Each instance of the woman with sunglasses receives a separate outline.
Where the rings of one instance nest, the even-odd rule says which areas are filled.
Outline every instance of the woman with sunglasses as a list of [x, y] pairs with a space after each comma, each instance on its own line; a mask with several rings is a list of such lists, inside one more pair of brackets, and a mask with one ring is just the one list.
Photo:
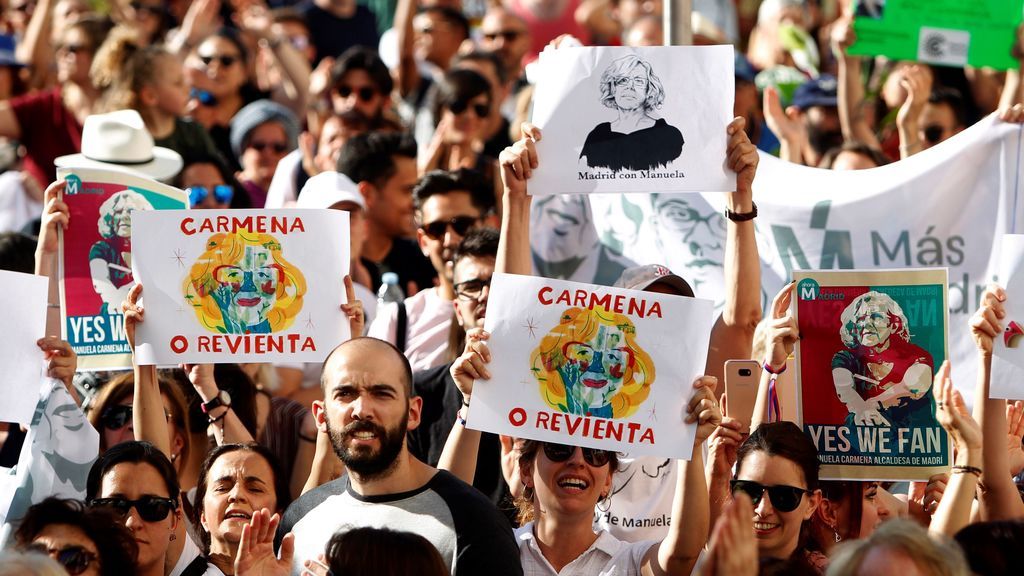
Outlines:
[[420, 167], [421, 174], [436, 169], [452, 171], [462, 168], [474, 169], [484, 175], [489, 182], [497, 182], [497, 159], [483, 155], [484, 136], [491, 114], [493, 103], [490, 83], [479, 73], [466, 69], [455, 69], [446, 74], [439, 90], [440, 118], [432, 140], [421, 158]]
[[[90, 507], [109, 509], [120, 517], [133, 536], [139, 549], [136, 572], [139, 576], [163, 576], [181, 567], [179, 574], [186, 576], [213, 575], [218, 573], [215, 568], [211, 569], [195, 544], [178, 527], [182, 520], [179, 497], [180, 493], [177, 475], [169, 459], [149, 442], [130, 441], [116, 445], [105, 452], [94, 464], [88, 476], [86, 487], [86, 499]], [[175, 555], [169, 546], [180, 537], [184, 539], [185, 550]]]
[[[559, 573], [572, 563], [572, 572], [600, 575], [625, 574], [661, 575], [668, 574], [690, 574], [709, 535], [709, 512], [701, 446], [720, 422], [722, 417], [714, 395], [716, 378], [705, 376], [695, 381], [685, 420], [697, 424], [692, 460], [678, 462], [679, 471], [668, 536], [662, 541], [623, 542], [605, 531], [595, 532], [593, 526], [595, 507], [611, 498], [612, 480], [619, 460], [616, 452], [530, 440], [522, 441], [519, 448], [517, 475], [523, 486], [522, 495], [516, 500], [521, 526], [516, 532], [524, 573]], [[466, 350], [451, 367], [451, 374], [463, 397], [463, 406], [469, 406], [475, 379], [490, 379], [487, 363], [492, 355], [486, 343], [490, 335], [479, 328], [467, 333]], [[481, 432], [465, 428], [464, 407], [445, 445], [439, 465], [469, 483], [473, 480]]]
[[50, 497], [29, 508], [15, 534], [15, 541], [18, 548], [46, 554], [61, 564], [70, 576], [121, 576], [135, 573], [138, 548], [133, 536], [110, 510], [87, 508], [77, 500]]

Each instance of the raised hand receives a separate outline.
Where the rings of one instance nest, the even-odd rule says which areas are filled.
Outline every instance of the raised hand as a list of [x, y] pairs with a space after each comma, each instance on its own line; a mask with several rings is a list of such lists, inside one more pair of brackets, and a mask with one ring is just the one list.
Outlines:
[[499, 156], [499, 164], [501, 168], [501, 176], [506, 194], [512, 196], [527, 196], [527, 181], [532, 175], [532, 171], [538, 167], [539, 161], [535, 145], [542, 138], [541, 131], [530, 123], [523, 123], [521, 129], [523, 135], [521, 139], [501, 152]]
[[796, 284], [791, 282], [780, 290], [772, 301], [771, 318], [768, 323], [768, 333], [767, 337], [768, 351], [766, 361], [774, 368], [778, 369], [784, 366], [788, 358], [792, 353], [799, 336], [799, 331], [797, 323], [793, 315], [789, 313], [789, 307]]
[[55, 254], [58, 249], [58, 230], [66, 230], [69, 223], [70, 214], [68, 206], [61, 198], [66, 187], [66, 182], [62, 180], [51, 183], [46, 189], [44, 195], [44, 207], [40, 231], [37, 244], [37, 255]]
[[699, 447], [715, 430], [722, 421], [722, 413], [714, 394], [717, 383], [717, 378], [710, 376], [701, 376], [693, 382], [694, 394], [689, 401], [685, 423], [697, 423], [697, 428], [694, 440], [694, 446]]
[[129, 345], [134, 352], [135, 347], [135, 331], [138, 324], [144, 321], [144, 307], [137, 302], [143, 291], [143, 285], [137, 282], [129, 291], [126, 299], [121, 306], [123, 314], [125, 331]]
[[476, 379], [490, 379], [491, 375], [486, 365], [491, 361], [491, 354], [485, 341], [490, 337], [489, 333], [479, 328], [475, 328], [468, 331], [466, 335], [466, 344], [464, 352], [451, 366], [450, 373], [456, 385], [462, 394], [465, 403], [469, 404], [473, 388]]
[[282, 539], [280, 557], [274, 555], [273, 540], [281, 517], [277, 514], [272, 515], [264, 508], [254, 512], [249, 524], [243, 526], [234, 566], [236, 576], [288, 576], [291, 572], [292, 559], [294, 554], [294, 537], [290, 532]]
[[365, 323], [365, 316], [362, 302], [355, 297], [354, 285], [350, 275], [344, 276], [344, 283], [346, 291], [346, 297], [347, 303], [341, 305], [341, 309], [347, 316], [349, 323], [351, 338], [357, 338], [362, 336]]
[[994, 284], [990, 284], [983, 294], [980, 307], [970, 320], [972, 335], [979, 350], [983, 355], [990, 356], [993, 350], [993, 340], [1002, 336], [1003, 327], [1001, 323], [1005, 318], [1006, 314], [1005, 309], [1006, 292], [1003, 288]]
[[77, 365], [77, 356], [69, 343], [55, 336], [49, 336], [38, 340], [37, 344], [44, 353], [44, 357], [48, 361], [47, 376], [62, 381], [72, 397], [78, 398], [72, 384]]
[[972, 453], [975, 457], [975, 461], [980, 460], [982, 445], [982, 430], [967, 408], [962, 396], [953, 386], [950, 376], [950, 365], [947, 359], [942, 365], [934, 378], [933, 391], [937, 406], [937, 419], [950, 435], [956, 449], [956, 459], [965, 463]]
[[729, 138], [727, 149], [727, 164], [737, 175], [737, 192], [751, 193], [752, 182], [755, 176], [759, 160], [757, 149], [750, 141], [744, 129], [747, 120], [741, 117], [735, 117], [726, 128]]
[[1011, 474], [1015, 476], [1024, 470], [1024, 447], [1022, 447], [1022, 438], [1024, 438], [1024, 402], [1018, 400], [1014, 402], [1007, 402], [1006, 413], [1006, 417], [1008, 429], [1007, 438], [1007, 447]]
[[713, 529], [705, 562], [699, 573], [702, 576], [756, 576], [759, 570], [757, 541], [751, 520], [755, 513], [749, 496], [740, 493], [727, 503]]

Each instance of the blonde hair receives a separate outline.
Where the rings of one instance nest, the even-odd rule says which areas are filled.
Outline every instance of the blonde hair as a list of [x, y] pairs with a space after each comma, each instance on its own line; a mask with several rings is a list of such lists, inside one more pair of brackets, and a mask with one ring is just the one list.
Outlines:
[[852, 540], [840, 546], [834, 554], [827, 572], [827, 576], [856, 576], [865, 558], [872, 549], [882, 548], [903, 553], [911, 559], [921, 572], [930, 576], [969, 576], [971, 573], [960, 547], [951, 540], [943, 538], [941, 542], [933, 540], [925, 529], [913, 521], [898, 519], [884, 522], [868, 538], [860, 540]]
[[602, 327], [610, 327], [620, 330], [624, 336], [624, 348], [629, 352], [629, 360], [624, 370], [621, 389], [608, 400], [614, 418], [630, 417], [648, 397], [651, 385], [655, 379], [655, 369], [652, 358], [637, 344], [634, 325], [627, 316], [611, 312], [598, 304], [593, 309], [579, 308], [570, 308], [561, 315], [559, 324], [546, 335], [531, 355], [530, 368], [540, 387], [541, 396], [547, 405], [556, 410], [568, 412], [567, 387], [558, 370], [569, 362], [565, 355], [564, 347], [573, 342], [588, 342], [595, 338]]
[[112, 238], [117, 235], [113, 223], [113, 212], [118, 205], [123, 203], [128, 205], [132, 210], [152, 210], [153, 206], [144, 195], [131, 189], [126, 189], [113, 194], [104, 201], [100, 206], [98, 211], [100, 215], [97, 224], [99, 234], [104, 238]]
[[142, 112], [139, 94], [144, 87], [156, 85], [160, 72], [159, 60], [173, 56], [162, 46], [144, 46], [140, 39], [138, 30], [129, 26], [115, 26], [96, 52], [90, 71], [90, 76], [94, 85], [103, 93], [97, 112], [107, 112], [125, 109], [133, 109]]
[[26, 552], [9, 549], [0, 552], [0, 576], [66, 576], [67, 573], [61, 565], [48, 556], [35, 552]]
[[270, 252], [276, 267], [282, 272], [275, 293], [275, 303], [266, 316], [272, 332], [284, 330], [290, 327], [302, 307], [303, 297], [306, 291], [306, 282], [301, 271], [283, 258], [280, 241], [268, 234], [254, 233], [241, 229], [233, 233], [218, 233], [211, 236], [206, 243], [207, 249], [195, 262], [183, 284], [183, 290], [186, 299], [193, 307], [199, 321], [210, 332], [228, 333], [227, 323], [213, 294], [220, 286], [215, 277], [216, 268], [225, 265], [234, 265], [242, 260], [247, 246], [257, 246], [265, 248]]

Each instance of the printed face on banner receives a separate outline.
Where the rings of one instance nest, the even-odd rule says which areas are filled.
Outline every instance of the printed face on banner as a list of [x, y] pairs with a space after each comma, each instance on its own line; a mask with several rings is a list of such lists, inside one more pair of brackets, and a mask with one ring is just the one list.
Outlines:
[[302, 271], [287, 261], [282, 253], [282, 245], [274, 236], [241, 230], [234, 233], [221, 233], [210, 236], [206, 243], [207, 249], [193, 265], [183, 287], [184, 298], [191, 303], [199, 321], [209, 331], [217, 333], [239, 334], [279, 332], [290, 327], [301, 310], [306, 284]]
[[[712, 309], [710, 301], [524, 276], [497, 274], [492, 279], [486, 329], [490, 332], [489, 345], [495, 352], [489, 369], [494, 376], [489, 382], [477, 381], [468, 426], [517, 437], [674, 458], [689, 458], [693, 440], [693, 427], [682, 423], [686, 404], [693, 391], [688, 385], [704, 370]], [[688, 326], [684, 336], [679, 336], [679, 325]]]
[[728, 74], [733, 61], [729, 47], [597, 47], [543, 51], [537, 64], [543, 81], [537, 83], [533, 122], [544, 130], [545, 138], [537, 144], [541, 163], [534, 173], [529, 192], [537, 195], [636, 192], [732, 191], [735, 187], [735, 174], [725, 168], [726, 135], [725, 128], [731, 118], [734, 93], [733, 76]]
[[242, 210], [220, 211], [205, 210], [135, 215], [136, 271], [145, 288], [146, 321], [139, 327], [137, 353], [140, 363], [275, 361], [321, 362], [332, 348], [349, 337], [347, 321], [339, 307], [344, 300], [342, 279], [348, 272], [348, 214], [330, 210]]
[[63, 198], [69, 208], [71, 224], [64, 232], [61, 248], [61, 291], [65, 316], [65, 333], [79, 358], [79, 369], [125, 368], [131, 365], [120, 306], [134, 282], [132, 271], [132, 214], [137, 211], [187, 208], [187, 198], [184, 192], [154, 181], [116, 172], [96, 170], [74, 170], [64, 178], [67, 184]]
[[797, 316], [800, 328], [799, 360], [803, 426], [819, 449], [823, 479], [921, 479], [948, 465], [948, 438], [935, 416], [935, 403], [931, 388], [935, 370], [946, 357], [945, 271], [925, 270], [923, 277], [919, 271], [877, 273], [797, 272]]

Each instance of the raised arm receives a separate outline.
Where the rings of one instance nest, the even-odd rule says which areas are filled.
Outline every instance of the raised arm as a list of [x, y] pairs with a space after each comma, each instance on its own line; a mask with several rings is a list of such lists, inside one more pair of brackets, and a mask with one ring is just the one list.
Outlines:
[[861, 58], [849, 55], [846, 49], [857, 39], [852, 24], [852, 15], [846, 14], [833, 24], [831, 35], [832, 46], [837, 59], [838, 70], [837, 103], [841, 128], [845, 141], [859, 141], [874, 149], [880, 149], [881, 146], [874, 132], [867, 122], [864, 114], [865, 100], [861, 69]]
[[1024, 85], [1021, 81], [1021, 69], [1024, 62], [1024, 23], [1017, 28], [1017, 39], [1013, 49], [1013, 56], [1017, 60], [1018, 64], [1016, 68], [1012, 68], [1007, 71], [998, 107], [1001, 111], [1009, 108], [1016, 104], [1024, 103]]
[[272, 22], [268, 8], [262, 0], [250, 0], [246, 6], [236, 13], [236, 20], [244, 29], [252, 33], [257, 39], [261, 47], [267, 48], [280, 72], [281, 84], [273, 87], [274, 98], [298, 114], [304, 111], [309, 100], [309, 91], [311, 71], [310, 64], [288, 39], [276, 36], [271, 33]]
[[[776, 371], [784, 370], [788, 357], [792, 353], [798, 338], [798, 328], [797, 323], [793, 315], [788, 312], [795, 284], [791, 283], [783, 287], [777, 294], [773, 300], [771, 312], [771, 318], [768, 322], [767, 349], [766, 356], [763, 360]], [[767, 420], [768, 410], [770, 399], [770, 382], [772, 374], [765, 369], [762, 373], [751, 419], [751, 430], [755, 429]]]
[[950, 366], [947, 360], [934, 377], [934, 388], [938, 409], [936, 417], [949, 434], [955, 448], [955, 460], [950, 479], [929, 526], [929, 533], [952, 538], [959, 530], [969, 524], [974, 498], [981, 473], [982, 457], [982, 431], [969, 412], [959, 392], [954, 389], [950, 377]]
[[49, 284], [46, 334], [60, 334], [62, 330], [59, 300], [59, 287], [57, 275], [57, 263], [60, 233], [68, 227], [70, 215], [69, 208], [62, 198], [66, 185], [64, 181], [57, 181], [50, 184], [45, 191], [43, 215], [35, 255], [35, 274], [46, 277], [50, 280]]
[[532, 176], [532, 172], [539, 164], [535, 143], [541, 140], [541, 131], [530, 123], [523, 123], [522, 128], [523, 137], [510, 147], [501, 152], [499, 159], [503, 187], [502, 202], [502, 218], [499, 245], [495, 268], [495, 272], [530, 275], [532, 271], [529, 237], [531, 197], [527, 193], [527, 181]]
[[[756, 242], [754, 220], [738, 222], [729, 219], [727, 225], [727, 234], [724, 265], [725, 283], [725, 298], [723, 310], [712, 331], [705, 373], [724, 381], [724, 361], [731, 359], [744, 359], [750, 356], [754, 331], [761, 318], [761, 301], [760, 260]], [[736, 191], [726, 195], [727, 206], [731, 213], [744, 214], [753, 212], [752, 187], [759, 159], [756, 147], [751, 143], [744, 129], [745, 119], [737, 117], [726, 127], [729, 138], [726, 154], [729, 167], [736, 173]]]
[[454, 425], [445, 444], [437, 468], [446, 470], [468, 484], [472, 484], [474, 479], [481, 435], [481, 431], [466, 429], [464, 421], [470, 402], [475, 379], [489, 379], [491, 375], [486, 366], [491, 361], [491, 354], [486, 342], [490, 335], [481, 329], [476, 328], [467, 332], [465, 352], [452, 364], [450, 370], [452, 377], [462, 396], [463, 405], [459, 412], [458, 420]]
[[931, 92], [932, 86], [932, 76], [924, 65], [914, 65], [905, 69], [903, 78], [900, 82], [901, 86], [907, 91], [907, 97], [897, 113], [897, 128], [900, 139], [900, 158], [904, 159], [922, 150], [922, 144], [919, 137], [920, 118]]
[[[24, 37], [16, 50], [16, 56], [19, 61], [30, 64], [30, 76], [29, 85], [33, 87], [39, 87], [46, 79], [50, 72], [49, 67], [54, 60], [55, 48], [52, 44], [51, 40], [53, 12], [58, 0], [39, 0], [36, 5], [31, 18], [27, 26]], [[17, 139], [17, 135], [2, 134]]]
[[766, 122], [769, 128], [778, 138], [780, 142], [780, 158], [789, 162], [804, 165], [803, 150], [808, 144], [808, 134], [806, 128], [797, 117], [798, 111], [795, 107], [791, 106], [783, 110], [778, 92], [776, 88], [770, 86], [765, 88], [763, 98], [763, 108]]
[[135, 353], [135, 335], [137, 326], [144, 321], [144, 308], [138, 301], [143, 291], [143, 284], [134, 284], [122, 306], [126, 334], [132, 354], [134, 373], [133, 424], [135, 440], [150, 442], [167, 456], [171, 456], [170, 440], [155, 365], [138, 365]]
[[415, 56], [413, 20], [416, 12], [417, 0], [398, 0], [394, 16], [394, 27], [396, 31], [399, 50], [399, 64], [394, 73], [400, 96], [404, 98], [418, 88], [421, 79]]
[[975, 390], [974, 417], [980, 423], [983, 439], [981, 490], [982, 518], [987, 521], [1000, 520], [1010, 520], [1024, 518], [1024, 504], [1010, 474], [1010, 464], [1006, 448], [1007, 426], [1005, 400], [989, 398], [993, 343], [994, 339], [1000, 337], [1003, 331], [1002, 322], [1006, 316], [1004, 304], [1007, 296], [1004, 288], [991, 284], [982, 296], [981, 306], [970, 321], [973, 336], [980, 356], [978, 378]]
[[702, 376], [694, 382], [694, 393], [689, 403], [686, 423], [697, 423], [691, 460], [678, 462], [679, 470], [677, 483], [673, 501], [671, 526], [665, 539], [648, 551], [643, 567], [644, 575], [690, 575], [709, 537], [710, 517], [707, 486], [705, 480], [701, 446], [723, 419], [715, 394], [717, 379], [712, 376]]
[[[208, 418], [208, 427], [212, 429], [217, 444], [254, 442], [254, 438], [230, 406], [221, 405], [210, 409], [206, 414]], [[194, 388], [204, 404], [209, 402], [218, 397], [221, 393], [214, 377], [214, 366], [210, 364], [184, 364], [183, 368]]]

